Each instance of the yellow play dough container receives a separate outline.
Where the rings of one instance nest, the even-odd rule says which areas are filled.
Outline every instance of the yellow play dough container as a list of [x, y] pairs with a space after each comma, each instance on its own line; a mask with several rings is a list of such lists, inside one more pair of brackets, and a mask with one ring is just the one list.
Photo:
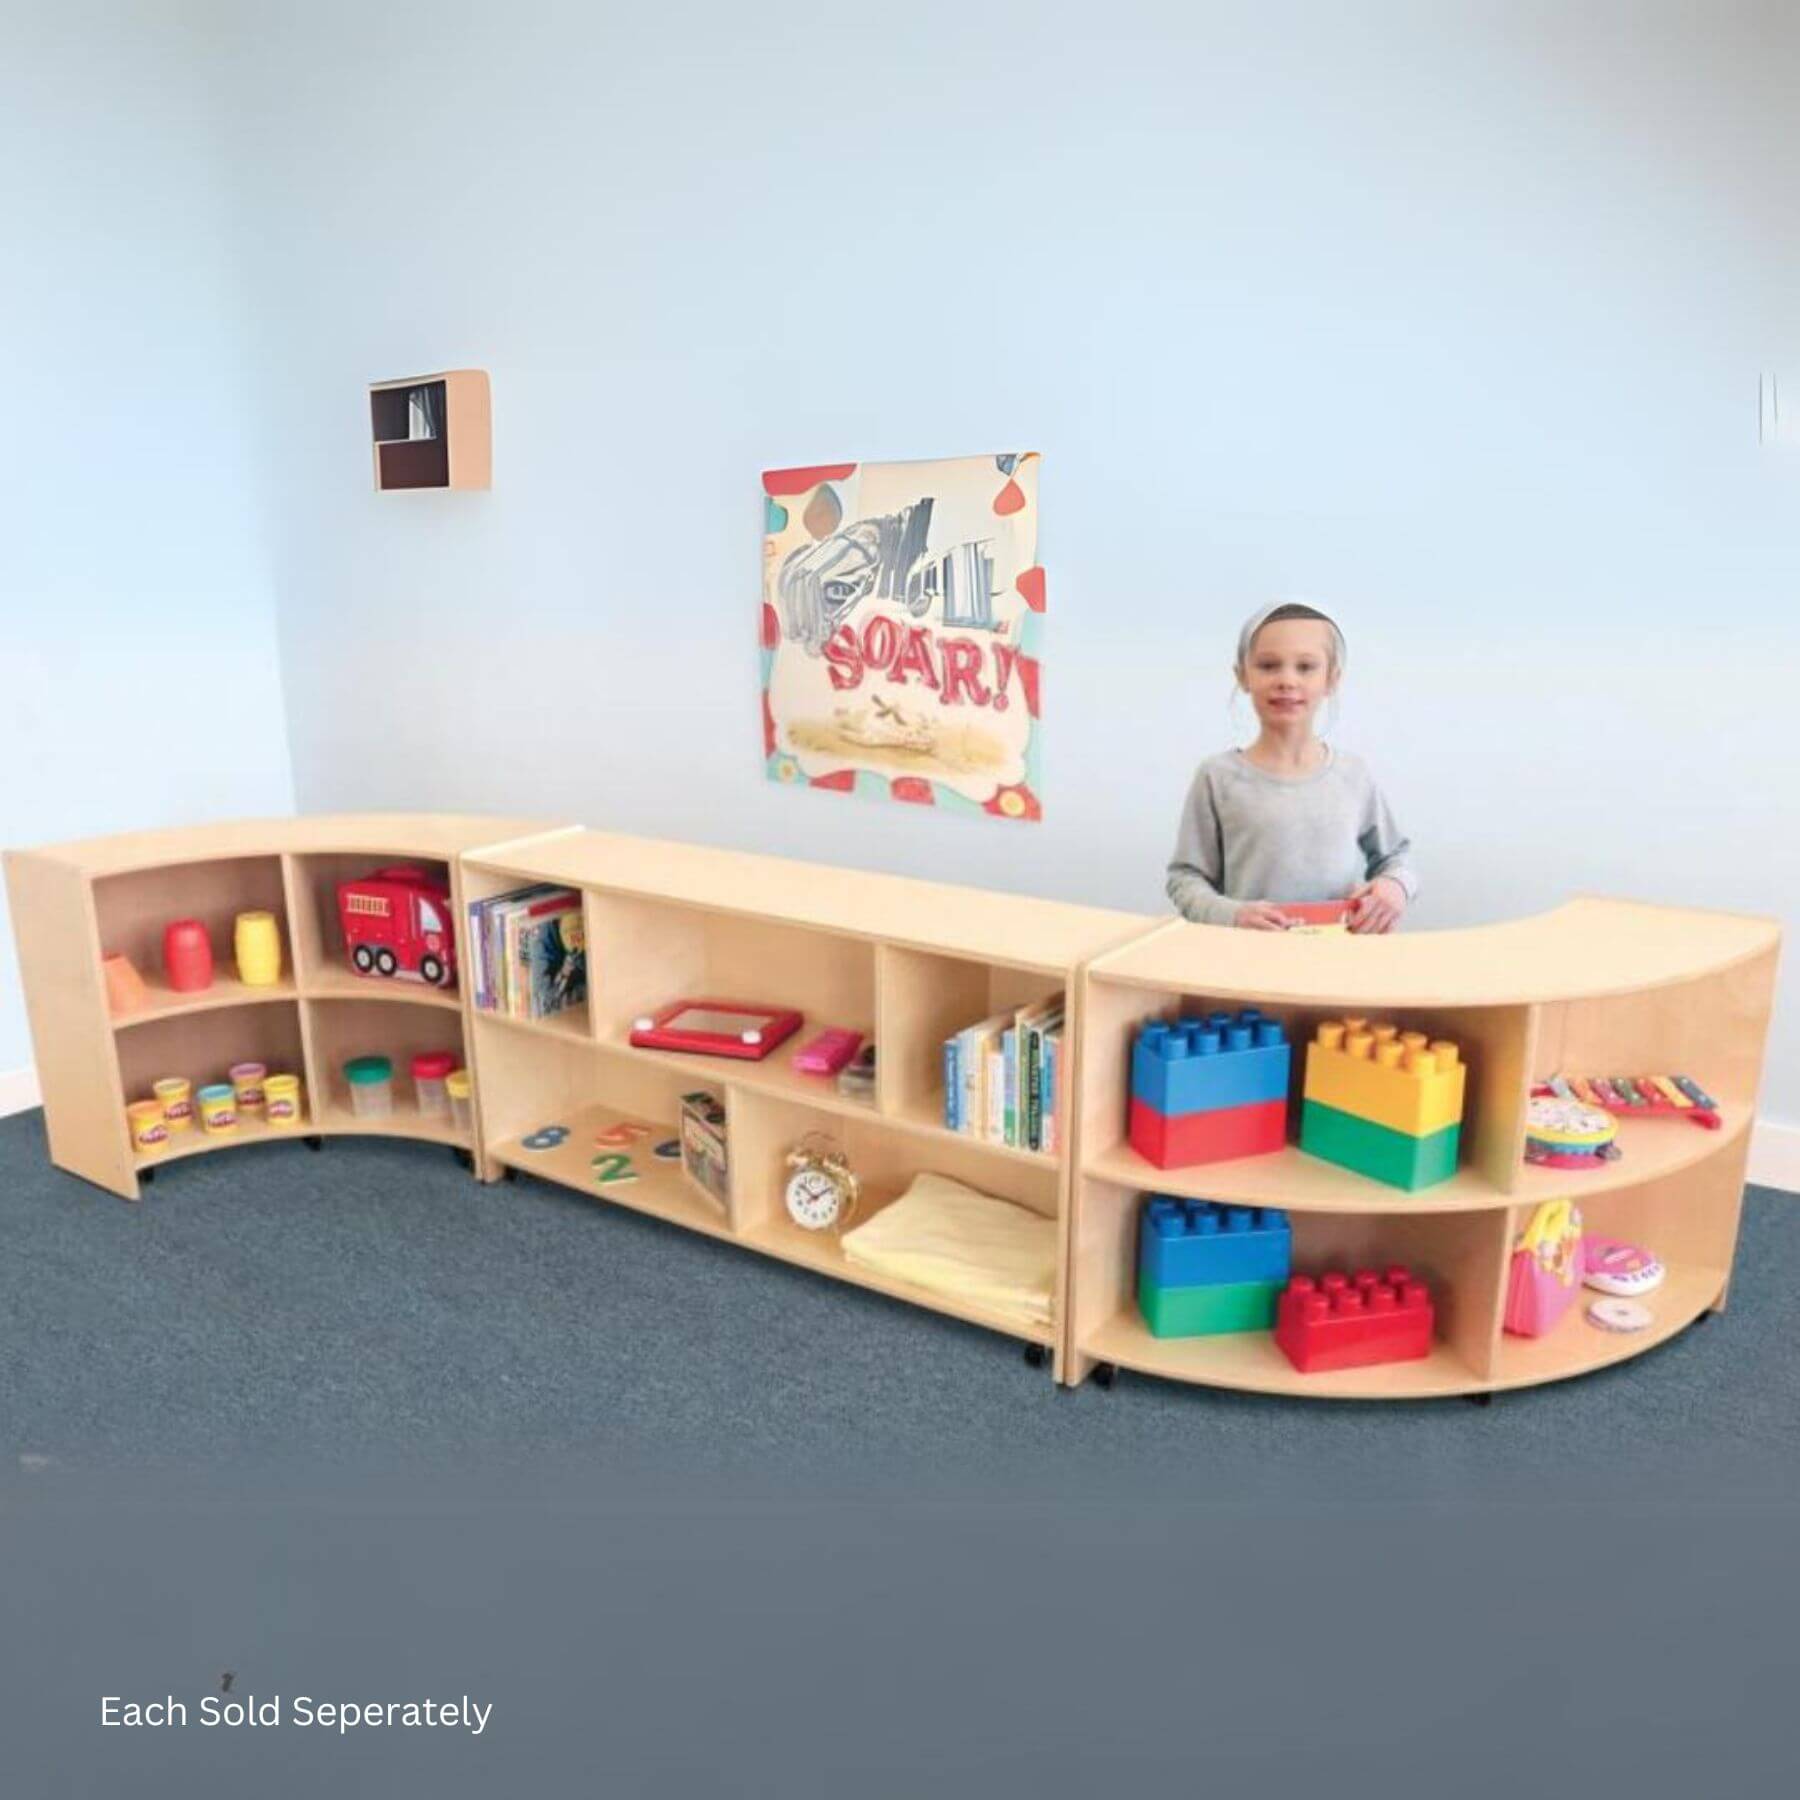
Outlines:
[[131, 1103], [127, 1109], [133, 1147], [139, 1154], [151, 1154], [167, 1149], [169, 1140], [169, 1130], [161, 1100], [153, 1099]]
[[299, 1076], [289, 1074], [274, 1074], [268, 1076], [264, 1084], [266, 1122], [272, 1129], [297, 1129], [302, 1122], [301, 1083]]
[[194, 1118], [191, 1082], [185, 1078], [170, 1077], [154, 1082], [152, 1091], [161, 1107], [168, 1131], [172, 1134], [191, 1130]]
[[198, 1109], [203, 1132], [208, 1135], [225, 1135], [236, 1130], [238, 1119], [236, 1097], [231, 1086], [227, 1084], [214, 1084], [202, 1088], [197, 1095]]

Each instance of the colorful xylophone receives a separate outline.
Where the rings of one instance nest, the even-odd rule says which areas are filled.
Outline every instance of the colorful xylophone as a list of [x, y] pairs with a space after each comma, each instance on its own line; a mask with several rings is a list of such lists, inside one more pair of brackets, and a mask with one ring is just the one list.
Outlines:
[[1533, 1096], [1549, 1096], [1578, 1101], [1621, 1117], [1680, 1116], [1705, 1129], [1719, 1130], [1722, 1122], [1717, 1102], [1686, 1075], [1631, 1076], [1553, 1076], [1533, 1087]]

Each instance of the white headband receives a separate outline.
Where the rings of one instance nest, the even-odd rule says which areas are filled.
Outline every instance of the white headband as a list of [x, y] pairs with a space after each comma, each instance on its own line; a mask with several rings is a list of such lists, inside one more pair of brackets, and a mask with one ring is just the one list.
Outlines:
[[[1246, 664], [1250, 649], [1257, 634], [1273, 613], [1288, 605], [1311, 603], [1284, 600], [1270, 603], [1251, 616], [1240, 633], [1235, 667], [1242, 669]], [[1331, 635], [1333, 659], [1336, 671], [1341, 675], [1347, 662], [1347, 650], [1343, 634], [1335, 621], [1318, 608], [1312, 607], [1320, 616], [1320, 621], [1326, 624]]]

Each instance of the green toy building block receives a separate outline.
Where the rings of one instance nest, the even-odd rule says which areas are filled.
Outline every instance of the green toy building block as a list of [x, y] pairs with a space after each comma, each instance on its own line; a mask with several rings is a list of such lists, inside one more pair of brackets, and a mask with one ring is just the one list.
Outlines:
[[1152, 1335], [1159, 1337], [1199, 1336], [1273, 1329], [1278, 1297], [1284, 1284], [1277, 1282], [1246, 1282], [1169, 1287], [1140, 1282], [1139, 1295], [1140, 1310]]
[[1449, 1179], [1456, 1173], [1461, 1123], [1417, 1137], [1309, 1099], [1303, 1103], [1300, 1148], [1307, 1153], [1338, 1164], [1374, 1180], [1405, 1190], [1423, 1189]]

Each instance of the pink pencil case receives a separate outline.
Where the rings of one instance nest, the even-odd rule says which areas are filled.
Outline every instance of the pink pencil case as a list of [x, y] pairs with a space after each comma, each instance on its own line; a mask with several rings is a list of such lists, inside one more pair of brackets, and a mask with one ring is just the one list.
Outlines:
[[849, 1063], [862, 1043], [861, 1033], [835, 1027], [822, 1033], [797, 1050], [792, 1060], [792, 1067], [801, 1072], [818, 1075], [832, 1075]]

